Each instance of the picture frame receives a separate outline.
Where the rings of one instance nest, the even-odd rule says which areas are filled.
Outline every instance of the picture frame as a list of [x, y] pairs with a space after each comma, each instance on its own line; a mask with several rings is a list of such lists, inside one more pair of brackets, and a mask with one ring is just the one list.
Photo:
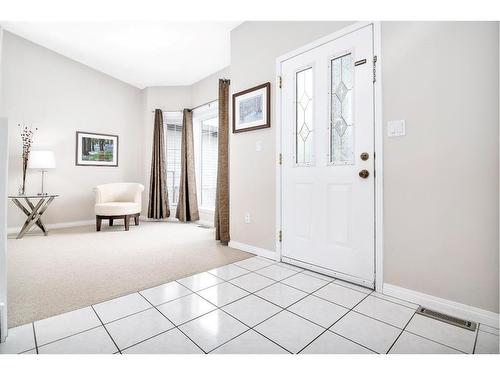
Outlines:
[[118, 167], [119, 135], [114, 135], [90, 132], [76, 131], [75, 164], [78, 166], [95, 166]]
[[270, 82], [268, 82], [234, 94], [232, 95], [232, 101], [233, 133], [237, 133], [249, 131], [266, 128], [270, 128], [271, 124], [271, 103]]

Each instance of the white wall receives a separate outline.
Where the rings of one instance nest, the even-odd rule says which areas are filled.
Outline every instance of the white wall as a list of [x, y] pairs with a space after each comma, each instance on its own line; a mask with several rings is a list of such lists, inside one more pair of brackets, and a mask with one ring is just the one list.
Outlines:
[[[384, 282], [396, 285], [498, 313], [499, 260], [498, 255], [498, 159], [498, 71], [498, 24], [494, 22], [414, 22], [384, 22], [382, 26], [383, 90], [384, 121], [404, 118], [407, 122], [407, 136], [402, 138], [384, 138], [384, 219], [385, 223]], [[275, 131], [277, 124], [273, 123], [269, 129], [231, 135], [230, 172], [231, 240], [273, 251], [275, 247], [275, 166]], [[231, 32], [231, 89], [232, 93], [269, 81], [274, 99], [276, 57], [345, 26], [346, 22], [246, 22]], [[244, 212], [251, 212], [252, 223], [244, 224]], [[263, 145], [262, 152], [255, 152], [255, 143], [259, 139]], [[272, 116], [276, 107], [272, 101]], [[260, 48], [248, 48], [249, 44]]]
[[[17, 124], [27, 124], [39, 127], [32, 149], [46, 149], [55, 151], [57, 168], [46, 173], [47, 190], [61, 195], [45, 213], [45, 223], [69, 222], [92, 219], [94, 198], [92, 188], [98, 184], [119, 181], [141, 181], [143, 136], [140, 130], [143, 119], [142, 94], [140, 90], [5, 31], [3, 43], [3, 102], [3, 114], [9, 119], [9, 192], [17, 192], [22, 180], [21, 155], [22, 148]], [[119, 135], [119, 168], [106, 167], [75, 166], [75, 133], [79, 130]], [[10, 227], [21, 226], [25, 218], [17, 207], [9, 204], [8, 219]], [[40, 172], [28, 171], [27, 182], [27, 193], [36, 193], [40, 187]]]
[[223, 78], [228, 79], [230, 78], [230, 67], [227, 67], [209, 76], [204, 79], [197, 82], [190, 86], [191, 94], [191, 108], [193, 108], [211, 101], [218, 99], [218, 81]]

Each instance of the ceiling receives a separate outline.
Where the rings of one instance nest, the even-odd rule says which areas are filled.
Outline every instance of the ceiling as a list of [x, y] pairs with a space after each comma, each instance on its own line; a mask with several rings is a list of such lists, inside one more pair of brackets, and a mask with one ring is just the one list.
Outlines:
[[9, 31], [95, 69], [139, 88], [154, 86], [169, 86], [190, 85], [229, 65], [230, 61], [230, 31], [241, 22], [206, 22], [136, 21], [130, 22], [118, 21], [116, 22], [5, 22], [1, 25]]

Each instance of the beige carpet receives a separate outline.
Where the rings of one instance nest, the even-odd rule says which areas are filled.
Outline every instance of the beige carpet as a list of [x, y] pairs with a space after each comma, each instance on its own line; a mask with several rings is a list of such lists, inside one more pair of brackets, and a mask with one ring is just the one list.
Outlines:
[[123, 226], [109, 227], [103, 223], [103, 230], [97, 234], [92, 226], [53, 230], [45, 237], [39, 234], [30, 234], [19, 240], [8, 238], [8, 284], [9, 326], [12, 327], [87, 306], [113, 298], [244, 259], [249, 258], [251, 254], [220, 245], [214, 239], [214, 229], [203, 229], [194, 224], [185, 224], [170, 222], [141, 222], [139, 227], [130, 226], [130, 232], [123, 232]]

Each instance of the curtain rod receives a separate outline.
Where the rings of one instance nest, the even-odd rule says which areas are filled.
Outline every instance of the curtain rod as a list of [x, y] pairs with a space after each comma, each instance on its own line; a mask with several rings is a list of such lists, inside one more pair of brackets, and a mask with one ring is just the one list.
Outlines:
[[[203, 104], [202, 104], [190, 109], [192, 111], [202, 107], [210, 104], [216, 101], [218, 101], [218, 99], [213, 99], [215, 100], [212, 100]], [[184, 110], [176, 110], [178, 111], [172, 110], [163, 110], [159, 109], [163, 112], [181, 112]], [[154, 110], [150, 111], [153, 113], [156, 111]]]

